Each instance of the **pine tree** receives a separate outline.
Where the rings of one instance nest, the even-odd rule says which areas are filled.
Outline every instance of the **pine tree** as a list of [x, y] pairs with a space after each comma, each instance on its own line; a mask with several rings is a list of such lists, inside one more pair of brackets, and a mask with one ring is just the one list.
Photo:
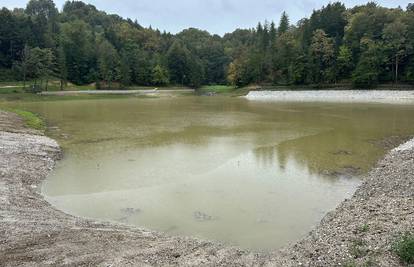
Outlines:
[[286, 13], [287, 12], [283, 12], [281, 17], [279, 26], [278, 30], [278, 34], [281, 35], [286, 32], [288, 31], [290, 24], [288, 16]]

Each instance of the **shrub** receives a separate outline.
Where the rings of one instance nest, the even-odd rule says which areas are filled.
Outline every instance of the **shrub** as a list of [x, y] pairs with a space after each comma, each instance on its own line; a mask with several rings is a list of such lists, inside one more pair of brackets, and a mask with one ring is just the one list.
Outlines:
[[408, 233], [403, 235], [400, 239], [395, 242], [393, 246], [393, 251], [398, 255], [402, 262], [406, 263], [407, 264], [414, 264], [414, 234], [408, 234]]
[[355, 88], [367, 88], [365, 89], [375, 88], [378, 84], [378, 73], [368, 72], [366, 73], [358, 73], [353, 75], [353, 84]]

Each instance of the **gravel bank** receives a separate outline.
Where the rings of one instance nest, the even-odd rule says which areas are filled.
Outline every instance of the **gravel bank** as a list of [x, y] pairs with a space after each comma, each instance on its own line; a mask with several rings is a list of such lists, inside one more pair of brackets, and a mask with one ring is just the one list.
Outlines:
[[163, 234], [118, 224], [97, 222], [71, 216], [53, 208], [38, 192], [38, 186], [54, 166], [55, 162], [60, 158], [61, 152], [57, 143], [35, 131], [26, 129], [20, 119], [16, 115], [0, 111], [0, 266], [187, 266], [338, 266], [347, 263], [364, 264], [371, 263], [375, 266], [401, 266], [398, 260], [390, 251], [391, 244], [400, 233], [414, 230], [414, 139], [391, 151], [372, 171], [352, 198], [344, 202], [334, 211], [328, 214], [309, 236], [283, 251], [267, 254], [257, 254], [193, 238], [170, 237]]
[[372, 103], [414, 103], [414, 91], [400, 91], [378, 90], [322, 90], [318, 91], [250, 91], [248, 95], [244, 96], [249, 100], [272, 101], [279, 101], [302, 102], [308, 101], [329, 102], [359, 102]]

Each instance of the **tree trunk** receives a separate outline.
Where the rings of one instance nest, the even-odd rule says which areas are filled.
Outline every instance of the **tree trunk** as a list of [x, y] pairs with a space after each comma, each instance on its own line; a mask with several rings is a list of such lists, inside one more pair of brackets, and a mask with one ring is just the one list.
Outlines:
[[45, 90], [48, 91], [48, 79], [46, 79]]
[[398, 56], [396, 56], [395, 69], [395, 82], [397, 85], [398, 81], [398, 69], [399, 65], [398, 67], [399, 63], [398, 60]]
[[24, 70], [23, 77], [23, 88], [25, 91], [26, 87], [26, 70]]

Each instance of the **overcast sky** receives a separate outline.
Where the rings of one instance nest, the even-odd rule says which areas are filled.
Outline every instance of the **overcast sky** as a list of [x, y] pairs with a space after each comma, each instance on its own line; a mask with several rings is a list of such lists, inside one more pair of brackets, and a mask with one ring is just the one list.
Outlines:
[[[304, 17], [309, 17], [313, 9], [318, 9], [324, 5], [328, 4], [330, 0], [85, 0], [85, 2], [95, 5], [98, 9], [117, 14], [125, 18], [137, 19], [140, 24], [144, 26], [152, 25], [155, 28], [175, 33], [189, 27], [194, 27], [206, 30], [210, 32], [222, 35], [227, 32], [230, 32], [237, 28], [250, 28], [255, 26], [258, 21], [271, 20], [278, 21], [282, 12], [286, 11], [290, 17], [292, 23], [296, 23], [300, 19]], [[392, 7], [396, 7], [400, 6], [404, 8], [413, 0], [377, 0], [376, 2], [383, 6]], [[0, 0], [0, 6], [5, 6], [9, 8], [22, 7], [26, 6], [27, 0]], [[347, 7], [366, 3], [368, 1], [354, 0], [343, 0]], [[65, 0], [54, 0], [55, 3], [60, 10], [63, 6]]]

